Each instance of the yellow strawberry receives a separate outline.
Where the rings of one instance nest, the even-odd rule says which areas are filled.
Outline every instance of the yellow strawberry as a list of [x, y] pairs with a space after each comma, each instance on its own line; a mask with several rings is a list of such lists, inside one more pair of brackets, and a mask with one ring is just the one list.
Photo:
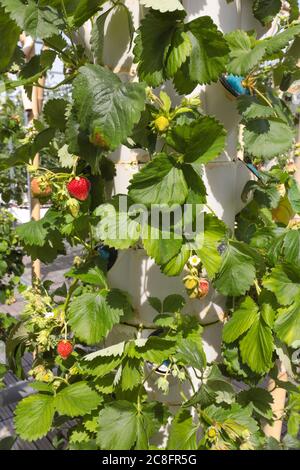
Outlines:
[[170, 124], [169, 120], [164, 116], [160, 116], [156, 118], [154, 122], [155, 127], [158, 132], [162, 133], [165, 131], [166, 131]]
[[186, 289], [191, 290], [198, 286], [198, 279], [194, 277], [190, 276], [188, 276], [184, 278], [183, 282]]

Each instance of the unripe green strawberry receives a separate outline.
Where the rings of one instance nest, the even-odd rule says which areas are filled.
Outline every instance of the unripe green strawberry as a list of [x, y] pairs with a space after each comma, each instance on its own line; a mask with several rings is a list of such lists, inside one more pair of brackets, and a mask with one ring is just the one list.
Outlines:
[[70, 211], [70, 212], [74, 218], [77, 217], [80, 209], [80, 203], [74, 198], [72, 198], [68, 200], [66, 204], [67, 204], [67, 206]]

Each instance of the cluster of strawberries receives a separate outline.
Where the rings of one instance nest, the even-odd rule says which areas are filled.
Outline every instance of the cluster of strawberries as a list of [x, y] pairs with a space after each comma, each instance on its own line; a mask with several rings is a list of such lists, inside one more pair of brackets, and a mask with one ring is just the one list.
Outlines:
[[[80, 201], [84, 201], [88, 198], [91, 186], [90, 181], [86, 178], [82, 176], [76, 176], [69, 181], [66, 186], [68, 191], [71, 196]], [[42, 177], [38, 178], [32, 178], [31, 185], [31, 190], [33, 197], [41, 199], [46, 199], [50, 197], [52, 193], [52, 189], [50, 183], [43, 183]]]
[[204, 298], [208, 294], [210, 286], [209, 282], [206, 278], [202, 276], [201, 271], [201, 259], [195, 255], [190, 257], [188, 261], [187, 266], [189, 270], [189, 274], [183, 278], [183, 282], [187, 292], [188, 296], [192, 299], [200, 299]]
[[[76, 176], [69, 181], [66, 186], [69, 193], [71, 197], [73, 197], [79, 201], [84, 201], [88, 198], [91, 187], [91, 183], [87, 178], [80, 176]], [[42, 177], [38, 178], [32, 178], [31, 185], [31, 190], [33, 197], [41, 199], [47, 199], [51, 196], [52, 192], [51, 186], [48, 182], [44, 182]], [[57, 346], [57, 353], [65, 360], [70, 356], [73, 351], [73, 346], [71, 342], [67, 340], [60, 340]]]

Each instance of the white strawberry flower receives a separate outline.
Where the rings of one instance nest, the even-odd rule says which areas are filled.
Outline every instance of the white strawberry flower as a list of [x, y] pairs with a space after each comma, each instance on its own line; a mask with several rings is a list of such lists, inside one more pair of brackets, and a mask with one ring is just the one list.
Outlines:
[[199, 257], [195, 255], [194, 255], [190, 257], [188, 261], [191, 266], [194, 267], [198, 266], [200, 262], [201, 261]]
[[54, 312], [45, 312], [44, 315], [45, 318], [50, 318], [54, 317]]

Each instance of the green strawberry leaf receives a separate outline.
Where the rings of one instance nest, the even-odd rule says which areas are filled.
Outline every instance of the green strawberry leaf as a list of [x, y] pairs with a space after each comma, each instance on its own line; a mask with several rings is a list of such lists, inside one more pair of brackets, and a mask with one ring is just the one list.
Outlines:
[[261, 100], [256, 96], [252, 96], [242, 95], [237, 98], [237, 107], [240, 114], [242, 114], [244, 120], [248, 121], [248, 120], [260, 118], [268, 118], [275, 117], [276, 115], [275, 109], [267, 105]]
[[291, 265], [278, 265], [272, 269], [270, 275], [265, 277], [263, 281], [263, 286], [267, 289], [274, 293], [279, 303], [283, 305], [289, 305], [293, 302], [295, 298], [299, 297], [300, 293], [300, 271], [295, 267]]
[[31, 221], [21, 225], [16, 228], [16, 232], [19, 238], [22, 242], [28, 254], [34, 259], [39, 259], [45, 263], [50, 263], [56, 258], [59, 253], [65, 253], [65, 248], [62, 240], [62, 235], [59, 229], [60, 224], [62, 221], [60, 213], [52, 209], [49, 209], [43, 218], [38, 221]]
[[154, 159], [142, 168], [142, 170], [135, 174], [132, 179], [128, 188], [130, 197], [136, 202], [147, 205], [156, 204], [183, 204], [188, 194], [188, 187], [181, 167], [174, 158], [166, 154], [162, 153], [157, 155]]
[[64, 3], [66, 3], [66, 8], [68, 19], [70, 26], [78, 28], [84, 24], [88, 20], [97, 13], [103, 3], [105, 3], [105, 0], [75, 0], [75, 3], [73, 0], [69, 1], [68, 0]]
[[178, 340], [176, 350], [176, 356], [177, 360], [187, 366], [196, 368], [197, 370], [201, 370], [205, 369], [206, 365], [206, 358], [202, 344], [200, 336], [198, 341], [194, 340], [194, 338], [182, 338]]
[[[118, 450], [122, 450], [131, 449], [135, 443], [137, 438], [137, 422], [138, 418], [137, 411], [135, 404], [124, 400], [120, 400], [105, 406], [105, 408], [99, 413], [99, 430], [97, 440], [97, 442], [101, 449]], [[125, 432], [120, 433], [120, 429], [127, 430]]]
[[213, 215], [209, 214], [204, 214], [204, 225], [203, 242], [202, 247], [196, 250], [207, 273], [210, 278], [214, 277], [220, 266], [222, 259], [220, 253], [219, 255], [218, 246], [225, 235], [226, 228], [223, 222], [218, 219]]
[[42, 219], [38, 221], [30, 221], [21, 225], [17, 227], [16, 231], [19, 238], [27, 245], [31, 245], [44, 246], [48, 233], [47, 227], [44, 226], [43, 219]]
[[[225, 70], [228, 57], [229, 48], [222, 34], [209, 16], [202, 16], [186, 24], [185, 28], [189, 35], [192, 44], [192, 48], [189, 65], [189, 80], [202, 84], [205, 84], [217, 81], [219, 77]], [[209, 49], [207, 46], [209, 43]]]
[[104, 40], [104, 33], [105, 23], [108, 16], [111, 12], [111, 9], [109, 9], [97, 17], [93, 24], [91, 34], [91, 38], [90, 42], [91, 44], [91, 48], [96, 64], [102, 65], [103, 63]]
[[263, 41], [261, 41], [266, 47], [266, 53], [270, 55], [280, 52], [283, 48], [287, 46], [291, 40], [300, 35], [300, 25], [294, 25], [275, 35], [269, 38], [267, 38]]
[[194, 423], [190, 411], [185, 409], [180, 409], [173, 419], [170, 427], [168, 440], [167, 447], [168, 450], [197, 450], [197, 428]]
[[26, 5], [19, 0], [1, 0], [2, 5], [16, 23], [20, 29], [33, 37], [42, 39], [47, 38], [59, 33], [59, 30], [64, 29], [64, 23], [60, 16], [58, 11], [50, 6], [45, 5], [41, 6], [37, 4], [32, 0], [28, 0]]
[[[149, 449], [149, 439], [152, 435], [163, 423], [165, 419], [165, 415], [164, 410], [161, 404], [156, 402], [143, 404], [140, 410], [134, 403], [124, 400], [119, 400], [106, 405], [104, 409], [100, 411], [99, 418], [99, 429], [97, 439], [97, 443], [102, 450], [130, 450], [135, 444], [137, 449]], [[120, 433], [120, 429], [127, 431]]]
[[164, 274], [168, 276], [177, 276], [183, 271], [184, 267], [188, 260], [190, 256], [190, 250], [186, 244], [183, 244], [179, 252], [166, 263], [161, 266], [161, 269]]
[[102, 401], [102, 397], [88, 386], [87, 383], [82, 381], [83, 382], [78, 382], [65, 387], [55, 395], [54, 400], [55, 408], [61, 415], [65, 415], [73, 417], [77, 416], [81, 416], [89, 413], [93, 410], [97, 408]]
[[189, 36], [184, 30], [176, 29], [172, 37], [172, 41], [170, 47], [166, 60], [165, 67], [167, 77], [174, 77], [176, 73], [187, 59], [190, 55], [192, 48], [192, 44]]
[[173, 313], [180, 312], [184, 306], [186, 302], [184, 298], [181, 295], [177, 294], [171, 294], [166, 297], [163, 302], [162, 311], [165, 313]]
[[[245, 431], [252, 433], [258, 432], [258, 426], [256, 420], [252, 416], [252, 411], [251, 406], [243, 407], [235, 402], [229, 407], [227, 409], [213, 405], [209, 406], [205, 411], [210, 418], [215, 422], [223, 426], [227, 424], [232, 423], [234, 431], [235, 430], [242, 438]], [[237, 427], [234, 426], [236, 424], [240, 425]]]
[[299, 7], [298, 0], [287, 0], [290, 5], [290, 21], [293, 21], [298, 19], [299, 17]]
[[0, 46], [0, 72], [5, 71], [8, 66], [9, 66], [15, 52], [19, 38], [20, 33], [20, 29], [4, 10], [0, 5], [0, 35], [2, 39]]
[[265, 53], [266, 47], [265, 43], [257, 41], [254, 42], [246, 32], [241, 30], [237, 30], [224, 35], [230, 49], [229, 57], [228, 72], [240, 76], [246, 76], [248, 72], [258, 64], [263, 58]]
[[145, 106], [145, 85], [142, 83], [123, 83], [116, 74], [98, 65], [89, 64], [84, 66], [79, 69], [79, 73], [74, 82], [73, 93], [73, 97], [77, 114], [80, 130], [89, 135], [91, 140], [102, 149], [106, 149], [115, 150], [131, 133], [135, 124], [139, 121], [141, 114]]
[[194, 162], [204, 164], [214, 160], [224, 150], [226, 139], [226, 132], [223, 126], [218, 121], [211, 117], [207, 116], [202, 116], [188, 125], [177, 126], [169, 132], [166, 139], [168, 144], [180, 153], [184, 154], [184, 160], [186, 163], [190, 163]]
[[[150, 224], [144, 224], [142, 231], [142, 237], [143, 245], [148, 255], [149, 256], [154, 259], [157, 264], [164, 265], [167, 263], [179, 253], [182, 245], [182, 234], [174, 232], [174, 227], [164, 229], [153, 222]], [[173, 211], [166, 210], [162, 210], [163, 216], [169, 216]]]
[[100, 206], [94, 211], [94, 215], [100, 217], [100, 222], [94, 227], [94, 235], [96, 240], [101, 241], [106, 245], [120, 249], [126, 249], [136, 244], [140, 237], [141, 233], [141, 225], [138, 216], [138, 212], [127, 211], [128, 204], [123, 209], [121, 198], [115, 197], [111, 202]]
[[245, 336], [244, 336], [240, 342], [240, 350], [242, 359], [251, 369], [253, 371], [259, 374], [263, 374], [269, 371], [273, 364], [272, 355], [273, 357], [274, 342], [271, 328], [264, 322], [262, 318], [258, 318], [252, 325]]
[[231, 319], [224, 325], [223, 332], [223, 340], [227, 343], [232, 343], [250, 328], [254, 322], [258, 319], [258, 308], [254, 301], [248, 295], [241, 303], [239, 307], [235, 310]]
[[285, 235], [283, 244], [285, 261], [289, 263], [294, 264], [300, 267], [300, 230], [289, 230]]
[[136, 38], [134, 50], [135, 62], [138, 63], [138, 72], [140, 80], [144, 81], [149, 85], [155, 87], [162, 83], [167, 75], [167, 69], [169, 74], [177, 71], [185, 60], [190, 51], [190, 43], [185, 34], [182, 34], [182, 20], [186, 14], [185, 12], [176, 10], [172, 12], [162, 13], [152, 10], [143, 19]]
[[123, 342], [115, 344], [106, 348], [98, 350], [94, 352], [87, 354], [89, 355], [84, 356], [84, 360], [89, 361], [91, 361], [98, 357], [99, 357], [122, 356], [124, 351], [125, 342], [123, 340]]
[[120, 385], [122, 390], [126, 391], [127, 390], [132, 390], [136, 387], [141, 383], [142, 375], [141, 370], [142, 372], [142, 365], [143, 361], [136, 358], [126, 358], [122, 364], [122, 368]]
[[16, 431], [21, 438], [28, 441], [33, 441], [41, 438], [47, 434], [50, 431], [55, 412], [54, 397], [50, 395], [35, 394], [25, 398], [16, 406], [14, 422]]
[[252, 285], [255, 278], [256, 272], [253, 259], [245, 251], [245, 246], [248, 246], [240, 242], [230, 242], [223, 256], [221, 266], [216, 276], [216, 279], [214, 285], [218, 291], [225, 295], [235, 296], [244, 294], [250, 287]]
[[98, 261], [94, 259], [84, 263], [84, 264], [78, 267], [74, 267], [65, 274], [65, 277], [71, 277], [75, 279], [78, 279], [85, 283], [98, 286], [103, 288], [103, 287], [107, 288], [107, 282], [106, 277], [102, 268], [100, 260]]
[[291, 179], [289, 183], [288, 195], [288, 199], [291, 205], [293, 210], [297, 213], [300, 213], [300, 186], [295, 179]]
[[67, 107], [69, 103], [65, 100], [61, 98], [56, 98], [47, 101], [44, 106], [43, 111], [44, 116], [47, 123], [50, 127], [59, 129], [60, 131], [64, 132], [66, 127], [66, 113]]
[[118, 323], [120, 318], [124, 313], [121, 309], [112, 307], [107, 303], [107, 298], [97, 293], [85, 293], [73, 299], [69, 306], [68, 321], [76, 336], [81, 340], [88, 344], [96, 344], [107, 335], [114, 325]]
[[252, 7], [253, 9], [253, 13], [256, 19], [258, 19], [261, 23], [264, 26], [272, 22], [273, 18], [278, 14], [281, 9], [282, 4], [281, 0], [255, 0]]
[[90, 440], [90, 436], [88, 432], [79, 427], [78, 429], [73, 429], [71, 434], [69, 438], [69, 442], [72, 444], [77, 443], [89, 442]]
[[246, 407], [250, 404], [252, 404], [253, 408], [256, 413], [264, 418], [268, 419], [272, 419], [273, 413], [271, 406], [273, 402], [273, 398], [270, 392], [262, 388], [255, 387], [248, 390], [244, 390], [240, 392], [237, 396], [237, 400], [240, 405]]
[[276, 120], [257, 119], [247, 122], [244, 131], [244, 142], [246, 150], [253, 156], [260, 157], [267, 160], [286, 152], [290, 149], [293, 143], [294, 133], [290, 126], [283, 122]]
[[175, 353], [175, 342], [162, 338], [156, 336], [152, 336], [147, 339], [145, 344], [141, 346], [136, 345], [136, 352], [139, 358], [143, 358], [146, 361], [148, 361], [154, 364], [159, 365], [170, 356]]
[[275, 331], [280, 340], [287, 344], [289, 346], [297, 349], [300, 345], [300, 301], [299, 296], [289, 307], [285, 307], [278, 310], [278, 315], [275, 324]]
[[148, 299], [147, 299], [152, 308], [158, 312], [159, 313], [163, 312], [162, 311], [162, 303], [160, 299], [155, 297], [148, 297]]

